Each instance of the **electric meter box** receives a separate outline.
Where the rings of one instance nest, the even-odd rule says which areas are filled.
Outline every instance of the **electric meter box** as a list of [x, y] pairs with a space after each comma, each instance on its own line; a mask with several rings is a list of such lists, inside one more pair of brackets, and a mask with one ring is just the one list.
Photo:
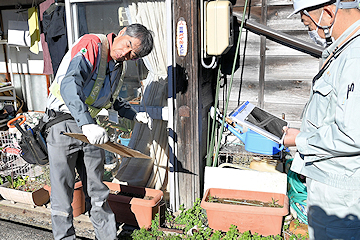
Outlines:
[[230, 1], [210, 1], [206, 6], [206, 54], [211, 55], [218, 56], [226, 53], [233, 45], [233, 26], [232, 5]]

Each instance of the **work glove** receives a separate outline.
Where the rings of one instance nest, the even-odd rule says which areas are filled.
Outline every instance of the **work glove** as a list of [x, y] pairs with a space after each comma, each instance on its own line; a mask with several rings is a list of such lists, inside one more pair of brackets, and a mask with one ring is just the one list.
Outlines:
[[83, 125], [82, 128], [83, 133], [87, 138], [90, 144], [103, 144], [107, 142], [108, 142], [109, 138], [107, 133], [105, 129], [102, 127], [96, 124], [85, 124], [87, 125]]
[[134, 120], [139, 123], [147, 124], [150, 130], [152, 130], [152, 118], [145, 112], [138, 112], [135, 116]]

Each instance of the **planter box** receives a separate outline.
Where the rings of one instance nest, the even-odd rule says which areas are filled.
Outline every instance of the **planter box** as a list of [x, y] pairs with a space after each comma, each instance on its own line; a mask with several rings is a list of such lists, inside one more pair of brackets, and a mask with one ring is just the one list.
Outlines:
[[[228, 231], [231, 225], [232, 224], [237, 226], [240, 232], [244, 232], [250, 230], [252, 234], [256, 232], [264, 236], [281, 234], [282, 228], [283, 217], [289, 213], [289, 203], [288, 198], [285, 194], [240, 190], [214, 188], [208, 188], [201, 202], [201, 207], [206, 210], [208, 219], [209, 227], [216, 230]], [[209, 196], [221, 198], [256, 200], [264, 202], [271, 202], [273, 199], [278, 200], [278, 204], [283, 206], [283, 208], [267, 207], [261, 207], [241, 205], [226, 204], [207, 202]]]
[[[159, 204], [163, 197], [163, 192], [160, 190], [150, 189], [152, 188], [137, 187], [108, 182], [103, 182], [108, 186], [110, 190], [125, 194], [127, 195], [121, 195], [109, 194], [108, 200], [109, 204], [115, 215], [117, 222], [125, 223], [134, 226], [143, 227], [147, 229], [151, 227], [151, 221], [154, 219], [155, 215], [158, 211]], [[131, 196], [131, 194], [135, 194], [141, 196], [151, 197], [151, 199], [145, 199]]]
[[[84, 213], [85, 211], [85, 195], [82, 188], [82, 182], [80, 181], [78, 182], [76, 182], [74, 188], [73, 201], [71, 205], [73, 209], [73, 217], [76, 217]], [[48, 192], [51, 196], [51, 187], [47, 185], [44, 186], [44, 187]]]
[[43, 188], [41, 188], [33, 192], [27, 192], [10, 188], [6, 187], [10, 184], [8, 183], [7, 183], [0, 186], [0, 194], [4, 199], [15, 202], [29, 204], [35, 206], [40, 206], [48, 202], [50, 197], [49, 198], [49, 193]]

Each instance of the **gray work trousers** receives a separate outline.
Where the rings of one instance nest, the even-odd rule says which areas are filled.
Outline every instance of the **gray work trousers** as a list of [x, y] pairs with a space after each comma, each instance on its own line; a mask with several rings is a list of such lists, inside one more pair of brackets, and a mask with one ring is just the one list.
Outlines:
[[75, 180], [75, 167], [80, 175], [85, 195], [91, 199], [90, 219], [95, 229], [96, 238], [100, 240], [111, 240], [116, 239], [116, 224], [115, 217], [107, 201], [109, 190], [106, 185], [102, 182], [104, 170], [104, 150], [60, 133], [64, 132], [81, 133], [81, 129], [79, 128], [74, 120], [66, 120], [52, 126], [46, 139], [49, 154], [51, 189], [51, 205], [52, 229], [55, 240], [62, 239], [75, 239], [75, 230], [73, 224], [73, 219], [71, 203], [72, 203]]

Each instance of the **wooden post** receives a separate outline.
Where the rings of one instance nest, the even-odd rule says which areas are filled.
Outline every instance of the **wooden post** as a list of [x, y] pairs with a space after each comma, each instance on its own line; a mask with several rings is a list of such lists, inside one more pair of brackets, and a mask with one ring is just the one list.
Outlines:
[[[205, 163], [206, 148], [207, 114], [214, 100], [212, 86], [212, 81], [216, 76], [216, 72], [201, 67], [200, 54], [200, 5], [199, 1], [187, 0], [174, 0], [173, 4], [174, 14], [173, 18], [175, 29], [175, 66], [174, 75], [176, 90], [175, 96], [174, 117], [177, 152], [174, 169], [177, 176], [175, 184], [177, 185], [179, 202], [177, 206], [183, 204], [187, 208], [192, 207], [195, 200], [202, 196], [202, 182]], [[179, 26], [184, 27], [184, 23], [187, 32], [186, 36], [182, 35], [182, 39], [179, 39]], [[182, 51], [187, 48], [186, 54]]]

